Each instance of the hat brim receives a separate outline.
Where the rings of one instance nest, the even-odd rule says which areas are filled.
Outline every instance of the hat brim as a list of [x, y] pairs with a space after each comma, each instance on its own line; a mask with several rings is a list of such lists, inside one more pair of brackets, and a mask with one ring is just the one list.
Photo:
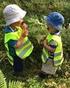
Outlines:
[[26, 14], [26, 11], [24, 11], [21, 9], [19, 13], [19, 15], [18, 13], [15, 17], [14, 15], [14, 18], [6, 20], [6, 26], [10, 25], [11, 24], [19, 21], [19, 20], [24, 18]]

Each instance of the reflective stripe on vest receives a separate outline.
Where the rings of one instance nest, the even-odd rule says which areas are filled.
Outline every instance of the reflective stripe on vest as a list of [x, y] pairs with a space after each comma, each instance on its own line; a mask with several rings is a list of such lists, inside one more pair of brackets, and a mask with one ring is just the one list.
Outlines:
[[[29, 39], [27, 38], [29, 37], [25, 37], [23, 40], [23, 44], [18, 48], [15, 48], [16, 54], [18, 56], [22, 59], [24, 59], [30, 55], [33, 50], [33, 46]], [[14, 32], [6, 33], [5, 36], [5, 41], [4, 41], [6, 49], [7, 49], [7, 54], [9, 58], [9, 61], [12, 65], [13, 63], [13, 58], [9, 55], [9, 51], [7, 43], [10, 39], [14, 40], [18, 40], [20, 38], [22, 31], [22, 30], [19, 26], [18, 31]]]
[[55, 57], [54, 55], [54, 65], [56, 66], [61, 65], [64, 59], [63, 56], [63, 52], [57, 52], [59, 53], [54, 53]]
[[54, 57], [55, 56], [61, 55], [61, 52], [57, 52], [59, 53], [54, 53]]
[[12, 66], [13, 64], [13, 59], [9, 54], [9, 52], [7, 52], [7, 56], [9, 57], [8, 60], [9, 61]]
[[49, 56], [48, 57], [48, 52], [44, 47], [43, 49], [42, 60], [44, 63], [46, 62]]
[[[63, 53], [62, 46], [61, 37], [60, 37], [56, 35], [49, 35], [48, 34], [47, 39], [49, 43], [52, 39], [56, 41], [58, 45], [54, 53], [53, 62], [54, 60], [54, 65], [57, 66], [62, 64], [63, 60]], [[46, 50], [48, 49], [43, 48], [42, 60], [44, 64], [45, 63], [47, 62], [47, 59], [49, 59], [50, 55], [48, 51]]]
[[63, 57], [58, 60], [54, 61], [54, 65], [56, 66], [61, 65], [64, 59]]
[[20, 48], [16, 49], [16, 54], [22, 59], [26, 58], [27, 57], [30, 55], [33, 49], [33, 46], [27, 37], [26, 36], [26, 41], [24, 42]]

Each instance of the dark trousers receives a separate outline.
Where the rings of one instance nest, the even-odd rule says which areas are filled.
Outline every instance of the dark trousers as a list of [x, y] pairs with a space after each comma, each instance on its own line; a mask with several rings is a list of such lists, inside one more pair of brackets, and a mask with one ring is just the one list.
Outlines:
[[24, 63], [23, 64], [24, 61], [20, 58], [17, 56], [12, 57], [14, 58], [14, 62], [13, 69], [14, 67], [14, 72], [22, 72], [23, 71], [23, 67]]

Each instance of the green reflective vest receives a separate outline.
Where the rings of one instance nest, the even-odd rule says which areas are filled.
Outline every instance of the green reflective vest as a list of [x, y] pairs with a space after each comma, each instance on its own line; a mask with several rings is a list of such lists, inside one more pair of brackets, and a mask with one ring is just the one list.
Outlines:
[[[53, 40], [57, 42], [57, 46], [54, 53], [52, 54], [54, 54], [53, 58], [54, 66], [57, 66], [62, 64], [63, 60], [63, 51], [62, 46], [61, 37], [57, 35], [52, 35], [50, 34], [47, 36], [48, 44], [50, 44], [50, 41]], [[42, 59], [43, 63], [46, 63], [50, 56], [50, 52], [45, 48], [43, 48]]]
[[[29, 39], [27, 38], [29, 37], [25, 37], [23, 40], [23, 44], [18, 48], [15, 48], [16, 54], [18, 56], [22, 59], [24, 59], [29, 56], [32, 52], [33, 50], [33, 46]], [[13, 65], [13, 59], [11, 55], [10, 57], [9, 50], [7, 42], [11, 39], [14, 40], [18, 40], [20, 38], [22, 31], [23, 30], [19, 27], [18, 26], [17, 31], [13, 32], [14, 31], [7, 33], [5, 33], [5, 39], [4, 40], [5, 46], [7, 50], [7, 54], [9, 58], [10, 59], [8, 59], [11, 64]]]

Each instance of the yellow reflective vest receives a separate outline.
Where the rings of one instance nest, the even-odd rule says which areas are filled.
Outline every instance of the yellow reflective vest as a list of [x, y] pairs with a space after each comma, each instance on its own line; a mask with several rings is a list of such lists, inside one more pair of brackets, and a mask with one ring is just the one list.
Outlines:
[[[23, 40], [23, 44], [18, 48], [15, 48], [16, 54], [16, 55], [22, 59], [24, 59], [29, 56], [32, 52], [33, 50], [33, 46], [29, 39], [27, 38], [29, 37], [25, 37]], [[11, 39], [14, 40], [18, 40], [20, 38], [22, 31], [23, 30], [19, 27], [18, 26], [17, 31], [14, 32], [14, 31], [7, 33], [5, 33], [5, 39], [4, 40], [5, 46], [7, 50], [7, 54], [9, 58], [10, 59], [8, 59], [11, 64], [13, 65], [13, 59], [11, 55], [10, 57], [9, 50], [7, 42]]]
[[[46, 39], [48, 40], [48, 44], [50, 44], [51, 39], [52, 40], [56, 41], [57, 45], [57, 46], [54, 53], [52, 54], [54, 55], [53, 58], [54, 66], [57, 66], [62, 64], [63, 60], [63, 51], [62, 46], [61, 37], [57, 35], [53, 35], [49, 34]], [[49, 56], [50, 58], [50, 52], [45, 48], [43, 48], [42, 59], [43, 63], [46, 63], [49, 58], [50, 60]]]

